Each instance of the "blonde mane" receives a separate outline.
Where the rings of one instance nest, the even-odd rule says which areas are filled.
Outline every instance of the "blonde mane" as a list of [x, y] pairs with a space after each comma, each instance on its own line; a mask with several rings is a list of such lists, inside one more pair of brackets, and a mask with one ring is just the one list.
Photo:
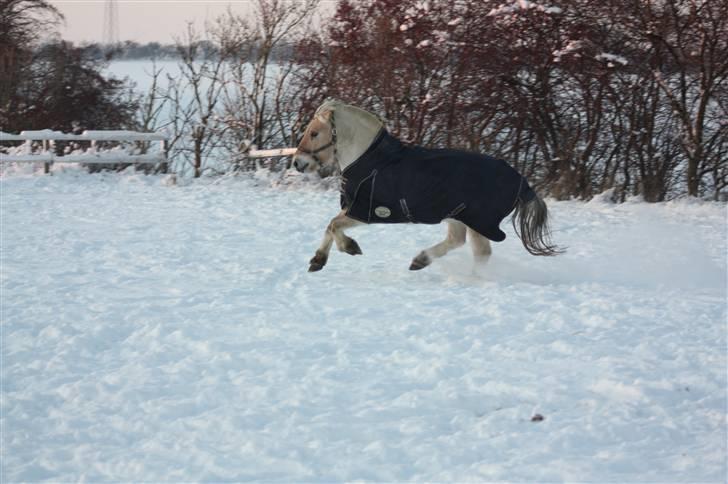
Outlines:
[[375, 115], [362, 109], [334, 99], [330, 99], [323, 102], [316, 111], [314, 116], [325, 122], [329, 122], [324, 115], [329, 112], [334, 113], [334, 122], [337, 132], [337, 147], [339, 164], [342, 171], [362, 155], [372, 143], [379, 132], [384, 126], [383, 122]]

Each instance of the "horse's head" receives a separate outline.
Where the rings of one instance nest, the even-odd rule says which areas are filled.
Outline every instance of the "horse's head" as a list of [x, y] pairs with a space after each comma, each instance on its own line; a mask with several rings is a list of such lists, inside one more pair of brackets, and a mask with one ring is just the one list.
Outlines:
[[383, 127], [382, 121], [370, 113], [361, 109], [330, 98], [318, 108], [313, 119], [307, 127], [293, 159], [294, 167], [299, 171], [318, 171], [323, 174], [330, 174], [339, 169], [343, 171], [366, 151]]
[[307, 127], [299, 144], [293, 158], [293, 164], [296, 169], [301, 172], [305, 171], [310, 172], [317, 171], [323, 168], [336, 168], [332, 165], [336, 163], [336, 131], [334, 127], [333, 119], [334, 113], [333, 109], [319, 109], [312, 120]]

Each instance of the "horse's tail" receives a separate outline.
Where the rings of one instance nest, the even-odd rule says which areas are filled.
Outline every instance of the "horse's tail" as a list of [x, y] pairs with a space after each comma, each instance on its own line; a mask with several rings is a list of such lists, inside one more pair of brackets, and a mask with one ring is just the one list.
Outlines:
[[564, 253], [566, 250], [555, 245], [551, 242], [551, 233], [548, 221], [548, 210], [545, 202], [537, 195], [533, 191], [529, 189], [527, 195], [523, 197], [519, 196], [512, 218], [512, 222], [516, 233], [521, 240], [525, 248], [530, 254], [538, 256], [554, 256]]

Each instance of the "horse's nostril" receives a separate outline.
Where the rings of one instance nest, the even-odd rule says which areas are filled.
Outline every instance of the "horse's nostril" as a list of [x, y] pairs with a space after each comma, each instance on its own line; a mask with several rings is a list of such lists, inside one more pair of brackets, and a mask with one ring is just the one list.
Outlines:
[[306, 158], [302, 159], [299, 157], [295, 157], [294, 160], [294, 166], [296, 170], [303, 173], [307, 168], [309, 164], [309, 161], [305, 159]]

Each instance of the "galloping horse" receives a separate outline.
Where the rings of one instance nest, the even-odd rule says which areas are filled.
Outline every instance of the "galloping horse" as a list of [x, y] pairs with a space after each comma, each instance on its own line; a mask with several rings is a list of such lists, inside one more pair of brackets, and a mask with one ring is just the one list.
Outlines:
[[299, 171], [314, 171], [338, 164], [343, 176], [341, 202], [342, 210], [329, 223], [320, 246], [310, 261], [309, 272], [321, 270], [327, 262], [332, 243], [336, 243], [338, 250], [352, 255], [363, 254], [357, 242], [345, 234], [344, 230], [361, 224], [380, 223], [420, 223], [435, 224], [445, 220], [448, 225], [448, 234], [444, 241], [422, 251], [413, 260], [409, 269], [418, 270], [427, 266], [435, 259], [464, 244], [468, 236], [476, 260], [486, 260], [491, 254], [490, 241], [503, 241], [506, 235], [499, 228], [500, 222], [513, 211], [513, 226], [526, 249], [532, 255], [549, 256], [560, 254], [562, 250], [551, 244], [546, 204], [536, 194], [521, 175], [504, 161], [480, 154], [456, 150], [430, 149], [404, 144], [389, 134], [376, 116], [359, 108], [329, 99], [319, 107], [307, 128], [293, 158], [294, 167]]

